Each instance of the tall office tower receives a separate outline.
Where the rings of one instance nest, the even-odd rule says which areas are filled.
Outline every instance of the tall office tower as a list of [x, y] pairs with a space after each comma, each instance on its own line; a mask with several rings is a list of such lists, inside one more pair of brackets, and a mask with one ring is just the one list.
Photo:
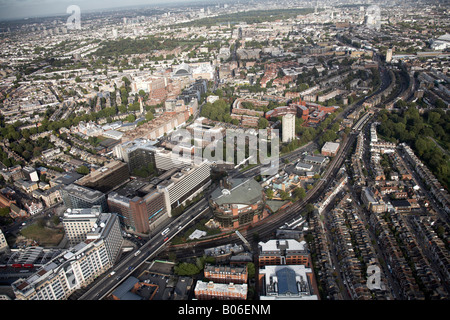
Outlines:
[[393, 53], [391, 48], [387, 50], [386, 57], [386, 62], [389, 63], [392, 61], [392, 53]]
[[172, 175], [170, 179], [160, 182], [157, 186], [158, 190], [165, 193], [166, 204], [169, 216], [171, 216], [171, 210], [183, 204], [188, 200], [192, 199], [211, 184], [211, 175], [210, 166], [207, 160], [205, 160], [199, 164], [194, 164], [185, 167], [178, 172]]
[[114, 156], [122, 160], [128, 164], [129, 170], [132, 173], [136, 169], [142, 168], [144, 166], [148, 166], [149, 163], [155, 165], [155, 153], [161, 150], [165, 150], [163, 148], [155, 147], [156, 140], [154, 141], [142, 138], [140, 138], [118, 145], [113, 149]]
[[73, 209], [69, 208], [64, 212], [63, 219], [63, 224], [66, 236], [71, 246], [83, 241], [86, 240], [86, 236], [91, 230], [94, 225], [97, 221], [102, 211], [100, 205], [96, 205], [91, 208], [85, 208]]
[[282, 117], [282, 142], [288, 142], [292, 141], [295, 137], [295, 115], [291, 114], [287, 114]]
[[155, 153], [155, 164], [157, 169], [165, 171], [170, 170], [174, 168], [182, 168], [189, 165], [194, 161], [189, 157], [184, 157], [180, 156], [169, 150], [162, 149]]
[[120, 224], [119, 216], [115, 213], [101, 213], [97, 221], [93, 226], [90, 232], [86, 236], [86, 243], [89, 243], [89, 241], [103, 241], [105, 245], [108, 259], [113, 265], [119, 255], [123, 242], [122, 230]]
[[106, 213], [101, 213], [96, 223], [88, 234], [86, 240], [65, 251], [41, 267], [33, 274], [27, 278], [21, 278], [17, 280], [11, 285], [18, 300], [63, 300], [68, 299], [73, 292], [88, 285], [97, 277], [114, 265], [121, 248], [123, 240], [118, 218], [116, 214]]
[[79, 208], [90, 208], [95, 205], [100, 205], [103, 213], [108, 211], [107, 206], [106, 196], [101, 192], [90, 189], [86, 187], [80, 186], [74, 184], [70, 184], [61, 190], [61, 196], [63, 200], [65, 206], [72, 209]]
[[126, 164], [120, 161], [112, 161], [106, 165], [76, 181], [77, 184], [103, 192], [107, 192], [113, 189], [126, 181], [130, 178], [128, 167]]
[[131, 197], [118, 194], [117, 192], [113, 192], [108, 195], [108, 204], [110, 211], [117, 212], [120, 216], [124, 225], [134, 231], [141, 233], [146, 233], [155, 229], [168, 217], [164, 194], [154, 189], [142, 197], [136, 195]]
[[0, 230], [0, 252], [2, 252], [10, 249], [9, 248], [9, 247], [3, 232], [4, 231]]

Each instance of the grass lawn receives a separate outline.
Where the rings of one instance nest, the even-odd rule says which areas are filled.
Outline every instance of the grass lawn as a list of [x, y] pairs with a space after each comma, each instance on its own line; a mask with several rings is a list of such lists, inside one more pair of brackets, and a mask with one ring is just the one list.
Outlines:
[[56, 229], [50, 228], [43, 226], [38, 223], [35, 223], [21, 230], [21, 234], [25, 237], [37, 241], [40, 245], [45, 246], [57, 246], [63, 238], [64, 234], [61, 229]]

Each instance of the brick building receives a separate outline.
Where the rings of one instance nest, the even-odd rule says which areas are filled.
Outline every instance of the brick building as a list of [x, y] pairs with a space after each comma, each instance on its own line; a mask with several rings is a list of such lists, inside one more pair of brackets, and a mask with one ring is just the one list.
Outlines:
[[248, 276], [247, 267], [246, 265], [238, 266], [240, 265], [233, 266], [211, 265], [205, 265], [204, 272], [204, 277], [216, 283], [231, 283], [242, 284], [247, 282]]
[[308, 251], [305, 246], [306, 243], [304, 241], [300, 242], [292, 239], [287, 239], [285, 240], [270, 240], [265, 243], [261, 242], [258, 244], [259, 250], [259, 257], [258, 259], [260, 268], [266, 265], [303, 265], [310, 266], [310, 261]]
[[215, 283], [212, 281], [209, 282], [197, 281], [194, 291], [195, 297], [199, 300], [246, 300], [247, 296], [248, 288], [247, 284], [237, 284], [231, 283], [229, 284]]

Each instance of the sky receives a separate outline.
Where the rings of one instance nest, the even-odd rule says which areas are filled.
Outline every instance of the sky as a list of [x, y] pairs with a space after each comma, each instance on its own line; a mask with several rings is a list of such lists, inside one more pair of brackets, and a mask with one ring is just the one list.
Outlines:
[[173, 2], [181, 2], [194, 1], [192, 0], [111, 0], [0, 0], [0, 20], [6, 20], [17, 19], [40, 16], [65, 15], [65, 14], [69, 15], [66, 11], [70, 5], [78, 5], [82, 14], [83, 10], [89, 11], [94, 10], [128, 6], [152, 4], [157, 4]]

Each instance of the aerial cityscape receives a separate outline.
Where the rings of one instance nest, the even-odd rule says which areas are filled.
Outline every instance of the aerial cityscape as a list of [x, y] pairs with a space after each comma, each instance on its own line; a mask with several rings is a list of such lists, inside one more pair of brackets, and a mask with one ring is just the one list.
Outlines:
[[271, 301], [352, 300], [450, 300], [450, 285], [450, 101], [450, 7], [448, 1], [422, 0], [275, 0], [132, 1], [127, 3], [96, 1], [50, 2], [2, 1], [0, 21], [0, 300], [51, 300], [170, 301], [187, 304], [176, 312], [213, 317], [214, 309], [189, 309], [193, 300], [246, 301], [254, 304], [226, 309], [226, 314], [269, 314]]

